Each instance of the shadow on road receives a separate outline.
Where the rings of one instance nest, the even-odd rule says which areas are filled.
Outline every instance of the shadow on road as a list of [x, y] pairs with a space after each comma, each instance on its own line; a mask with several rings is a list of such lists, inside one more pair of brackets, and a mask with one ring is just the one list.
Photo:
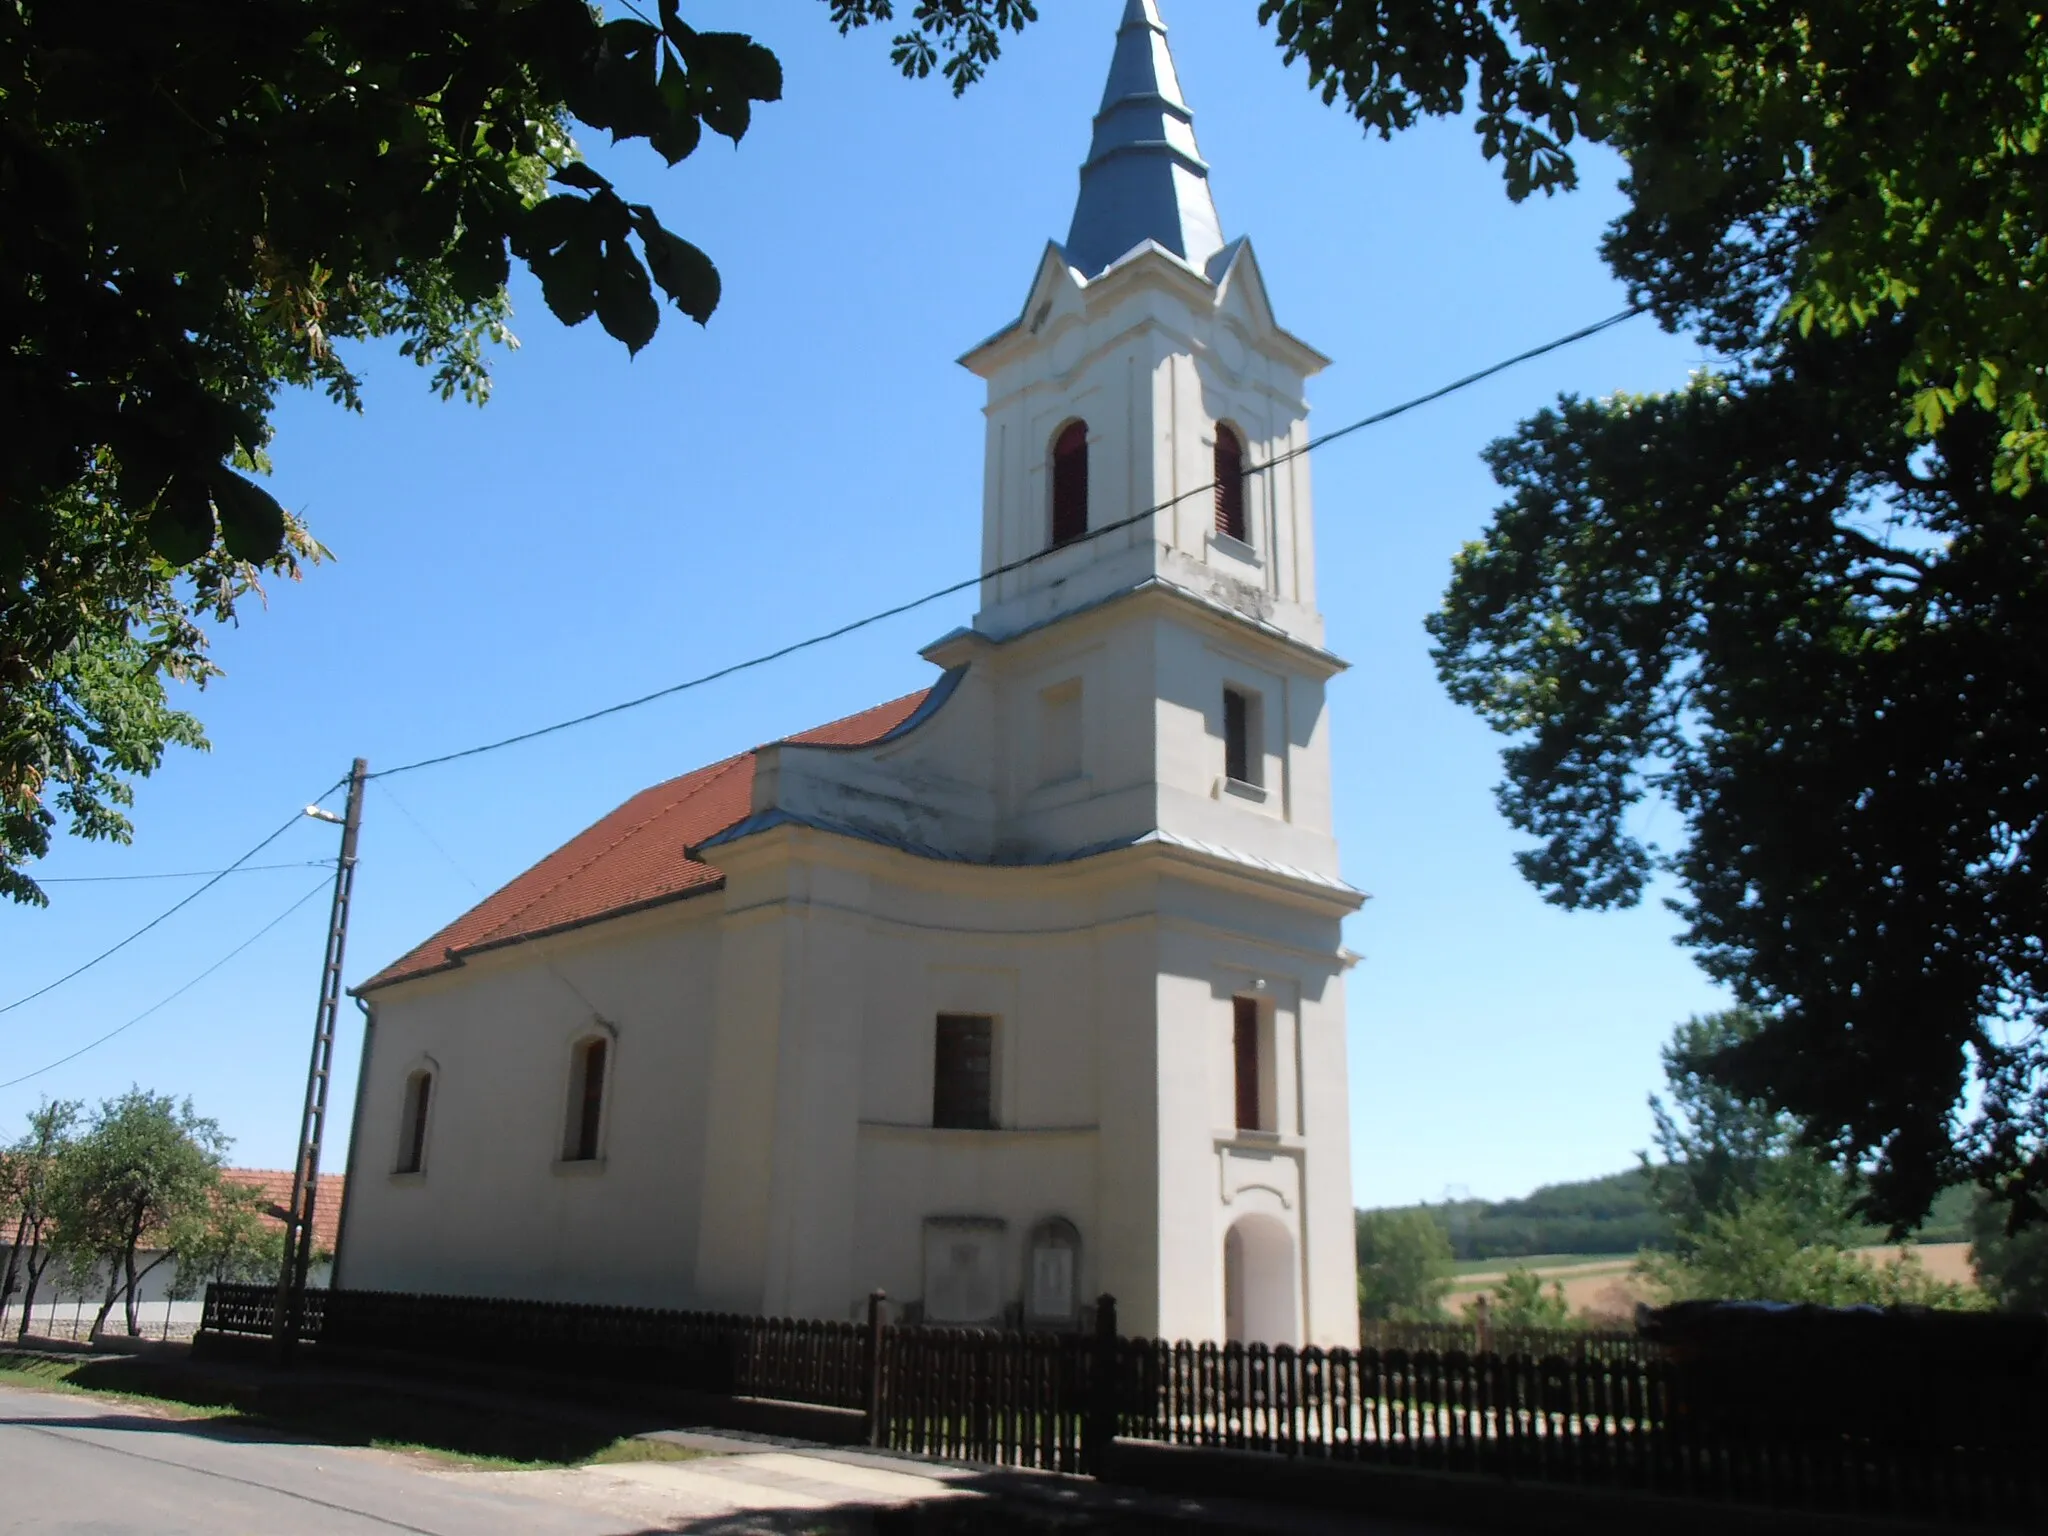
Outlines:
[[117, 1427], [325, 1444], [426, 1448], [463, 1457], [520, 1464], [571, 1464], [590, 1458], [620, 1438], [667, 1426], [655, 1416], [434, 1386], [413, 1387], [402, 1381], [210, 1366], [175, 1358], [126, 1356], [93, 1360], [67, 1368], [66, 1383], [89, 1391], [121, 1393], [166, 1404], [227, 1411], [218, 1418], [161, 1418], [133, 1413], [105, 1415], [96, 1421]]

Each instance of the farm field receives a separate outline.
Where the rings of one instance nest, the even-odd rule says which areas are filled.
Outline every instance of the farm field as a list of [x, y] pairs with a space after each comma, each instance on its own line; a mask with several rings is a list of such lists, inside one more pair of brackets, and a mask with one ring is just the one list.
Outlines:
[[1456, 1261], [1453, 1273], [1460, 1278], [1486, 1276], [1497, 1279], [1511, 1267], [1531, 1268], [1546, 1274], [1590, 1266], [1602, 1266], [1620, 1263], [1625, 1265], [1633, 1261], [1633, 1252], [1624, 1254], [1607, 1253], [1589, 1254], [1542, 1254], [1510, 1258], [1498, 1256]]
[[[1446, 1301], [1446, 1310], [1454, 1316], [1475, 1297], [1492, 1289], [1511, 1268], [1529, 1268], [1548, 1281], [1554, 1279], [1563, 1285], [1567, 1304], [1575, 1314], [1591, 1311], [1623, 1322], [1632, 1316], [1636, 1303], [1652, 1299], [1632, 1274], [1633, 1255], [1553, 1255], [1510, 1261], [1496, 1259], [1466, 1262], [1457, 1266], [1457, 1281]], [[1974, 1286], [1975, 1282], [1966, 1242], [1918, 1244], [1912, 1248], [1930, 1276], [1936, 1280]], [[1894, 1246], [1876, 1245], [1857, 1250], [1871, 1262], [1882, 1263], [1901, 1250]]]

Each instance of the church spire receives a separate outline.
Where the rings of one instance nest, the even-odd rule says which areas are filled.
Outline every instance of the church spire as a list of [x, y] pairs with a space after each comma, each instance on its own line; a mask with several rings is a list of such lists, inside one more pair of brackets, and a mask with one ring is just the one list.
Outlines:
[[1191, 113], [1182, 96], [1155, 0], [1127, 0], [1088, 158], [1081, 170], [1080, 191], [1065, 249], [1066, 259], [1086, 277], [1092, 277], [1149, 239], [1201, 270], [1223, 245], [1219, 221], [1193, 131]]

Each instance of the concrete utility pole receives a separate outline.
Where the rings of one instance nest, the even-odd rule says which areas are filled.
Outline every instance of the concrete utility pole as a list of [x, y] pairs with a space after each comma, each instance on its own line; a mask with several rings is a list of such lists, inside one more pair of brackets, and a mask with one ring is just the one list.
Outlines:
[[[280, 1363], [287, 1357], [299, 1333], [311, 1254], [320, 1163], [335, 1033], [342, 991], [342, 974], [364, 788], [368, 775], [366, 760], [357, 758], [350, 775], [334, 889], [290, 1207], [286, 1217], [284, 1250], [275, 1305], [273, 1350]], [[337, 820], [331, 814], [308, 806], [307, 813], [323, 820]]]

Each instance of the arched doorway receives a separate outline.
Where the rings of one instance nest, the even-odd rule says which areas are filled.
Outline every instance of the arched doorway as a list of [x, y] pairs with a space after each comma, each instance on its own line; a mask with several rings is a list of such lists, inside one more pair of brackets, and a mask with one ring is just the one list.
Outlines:
[[1271, 1215], [1245, 1214], [1227, 1231], [1224, 1246], [1226, 1337], [1229, 1341], [1299, 1344], [1300, 1336], [1294, 1238], [1284, 1223]]

